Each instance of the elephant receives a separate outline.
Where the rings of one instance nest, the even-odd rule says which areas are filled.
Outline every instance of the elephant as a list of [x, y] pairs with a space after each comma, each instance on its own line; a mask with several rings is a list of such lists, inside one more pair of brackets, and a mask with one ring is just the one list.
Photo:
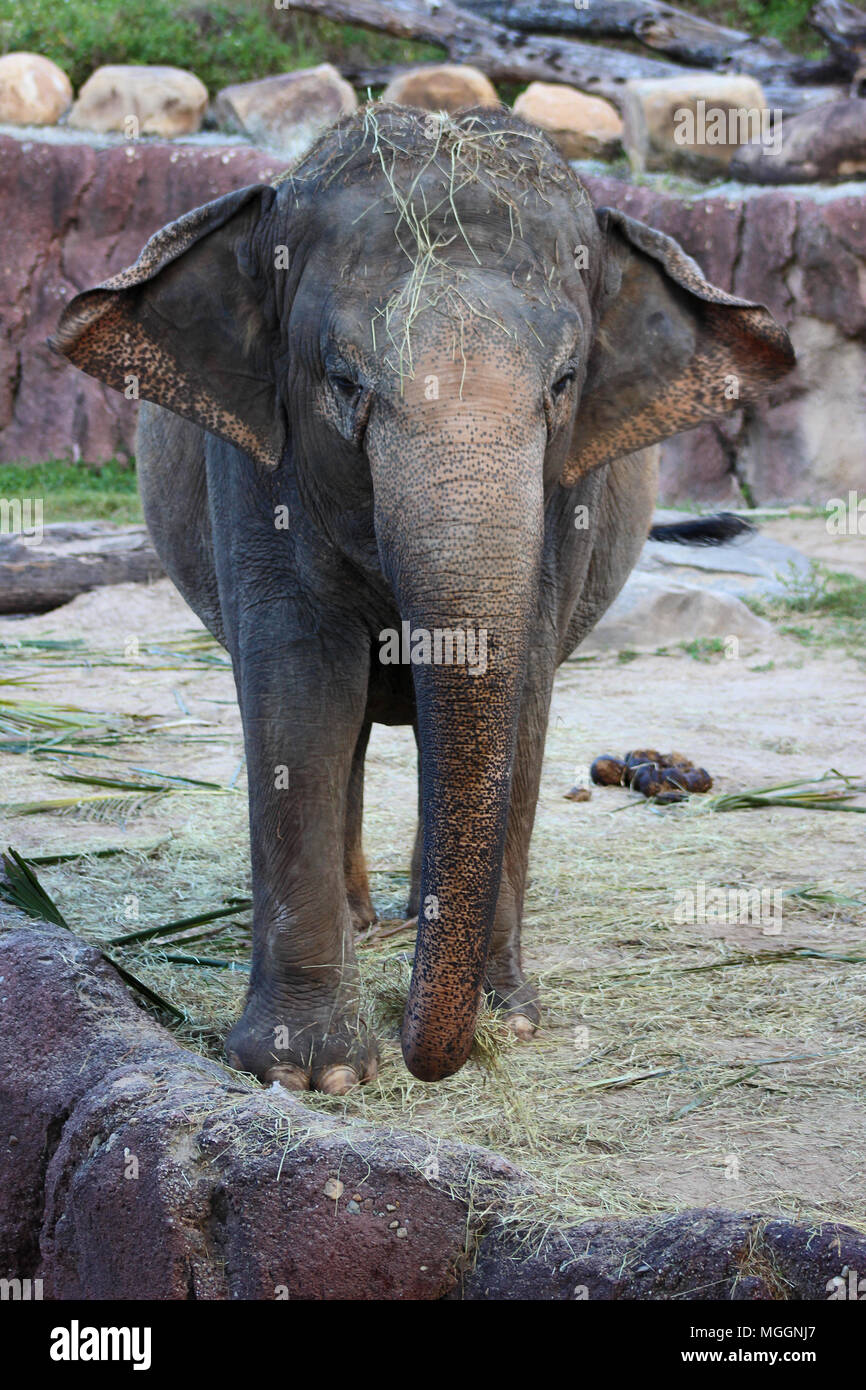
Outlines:
[[244, 1012], [225, 1040], [228, 1062], [268, 1083], [340, 1094], [376, 1075], [379, 1049], [362, 1009], [353, 931], [374, 920], [362, 847], [364, 759], [372, 723], [411, 725], [418, 743], [419, 816], [410, 907], [419, 924], [401, 1037], [405, 1064], [417, 1079], [441, 1081], [466, 1061], [485, 996], [520, 1040], [531, 1038], [539, 1023], [538, 993], [523, 972], [519, 936], [553, 676], [619, 593], [647, 537], [657, 495], [657, 441], [757, 399], [793, 366], [790, 339], [765, 307], [714, 288], [675, 240], [613, 209], [595, 207], [576, 173], [545, 135], [504, 108], [472, 108], [451, 116], [371, 102], [321, 135], [310, 151], [272, 183], [243, 187], [192, 211], [154, 234], [133, 266], [70, 300], [50, 344], [80, 369], [141, 400], [136, 450], [145, 518], [169, 577], [232, 658], [247, 759], [254, 913], [252, 967]]

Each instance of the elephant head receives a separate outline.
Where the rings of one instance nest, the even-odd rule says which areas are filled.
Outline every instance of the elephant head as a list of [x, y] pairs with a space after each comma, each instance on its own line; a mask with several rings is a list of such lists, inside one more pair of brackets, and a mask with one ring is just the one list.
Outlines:
[[379, 583], [413, 633], [465, 635], [485, 661], [443, 664], [423, 658], [412, 665], [421, 757], [424, 848], [418, 942], [403, 1032], [404, 1056], [416, 1076], [435, 1080], [459, 1069], [471, 1045], [502, 866], [517, 716], [541, 583], [545, 504], [550, 494], [640, 448], [752, 400], [791, 367], [791, 344], [766, 309], [713, 288], [673, 240], [615, 211], [594, 209], [578, 178], [544, 137], [505, 111], [471, 111], [450, 119], [380, 105], [346, 118], [277, 184], [244, 188], [187, 215], [154, 236], [132, 268], [71, 302], [53, 344], [83, 370], [184, 416], [242, 450], [252, 474], [291, 467], [305, 506], [329, 543], [343, 548], [370, 582]]

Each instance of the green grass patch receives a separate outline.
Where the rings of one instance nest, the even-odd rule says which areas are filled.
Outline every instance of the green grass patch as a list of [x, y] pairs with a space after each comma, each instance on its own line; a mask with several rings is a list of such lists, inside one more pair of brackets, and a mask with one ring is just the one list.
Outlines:
[[212, 94], [226, 85], [311, 66], [327, 61], [368, 66], [429, 61], [442, 57], [439, 49], [325, 21], [313, 16], [278, 11], [261, 0], [219, 0], [207, 5], [158, 0], [43, 0], [0, 0], [0, 52], [23, 50], [40, 53], [60, 65], [77, 90], [97, 66], [108, 64], [167, 64], [191, 70], [203, 81]]
[[92, 520], [103, 520], [124, 524], [139, 522], [143, 519], [134, 467], [115, 460], [98, 466], [61, 460], [51, 460], [35, 465], [0, 465], [0, 497], [8, 499], [19, 498], [42, 499], [44, 523]]
[[688, 655], [696, 660], [708, 662], [715, 656], [721, 656], [724, 652], [724, 641], [721, 637], [701, 638], [694, 639], [688, 643], [683, 642], [678, 645]]
[[[850, 573], [830, 570], [814, 560], [806, 571], [798, 571], [792, 566], [787, 576], [779, 576], [785, 589], [782, 593], [771, 598], [745, 600], [756, 614], [779, 623], [781, 632], [812, 648], [842, 647], [849, 656], [866, 661], [866, 581]], [[794, 615], [802, 615], [811, 619], [809, 623], [786, 621]]]

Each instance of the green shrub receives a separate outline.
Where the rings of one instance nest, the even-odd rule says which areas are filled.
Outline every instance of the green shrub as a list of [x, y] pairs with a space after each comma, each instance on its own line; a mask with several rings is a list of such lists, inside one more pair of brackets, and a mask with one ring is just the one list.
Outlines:
[[806, 22], [809, 12], [813, 9], [815, 0], [675, 0], [679, 6], [713, 22], [746, 31], [758, 36], [775, 37], [796, 52], [820, 54], [823, 50], [822, 40]]

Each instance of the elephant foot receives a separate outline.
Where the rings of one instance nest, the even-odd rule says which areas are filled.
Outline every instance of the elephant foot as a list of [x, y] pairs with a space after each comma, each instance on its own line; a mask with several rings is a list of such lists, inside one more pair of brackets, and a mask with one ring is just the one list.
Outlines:
[[225, 1046], [227, 1061], [237, 1070], [250, 1072], [266, 1085], [276, 1082], [290, 1090], [314, 1090], [333, 1095], [343, 1095], [356, 1085], [368, 1082], [377, 1076], [378, 1050], [375, 1038], [359, 1021], [340, 1020], [327, 1013], [314, 1020], [302, 1022], [282, 1009], [275, 1009], [269, 1019], [265, 1010], [249, 1007], [228, 1035]]
[[485, 988], [488, 1005], [503, 1016], [503, 1022], [520, 1041], [529, 1041], [535, 1035], [540, 1019], [540, 1011], [536, 987], [520, 976], [504, 980], [493, 980], [489, 969]]

